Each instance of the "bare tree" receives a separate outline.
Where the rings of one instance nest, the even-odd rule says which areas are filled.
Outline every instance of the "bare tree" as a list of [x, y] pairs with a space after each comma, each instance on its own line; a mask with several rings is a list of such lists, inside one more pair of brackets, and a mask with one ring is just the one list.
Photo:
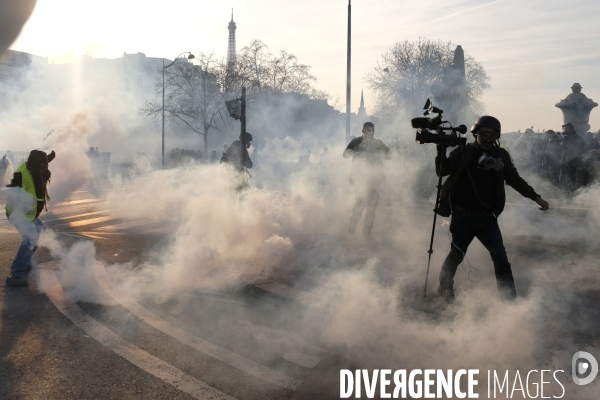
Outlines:
[[[432, 86], [441, 83], [444, 74], [444, 70], [453, 60], [455, 45], [451, 42], [436, 41], [420, 38], [415, 41], [405, 40], [394, 45], [382, 57], [372, 71], [366, 75], [366, 80], [370, 87], [376, 91], [377, 97], [377, 113], [384, 118], [396, 113], [398, 109], [402, 108], [413, 114], [421, 109], [425, 100], [430, 94]], [[475, 112], [481, 112], [483, 108], [481, 97], [484, 91], [490, 87], [489, 78], [484, 68], [472, 57], [465, 54], [465, 61], [467, 93], [470, 103]]]
[[[178, 61], [164, 72], [164, 85], [165, 95], [164, 106], [166, 120], [182, 123], [188, 128], [203, 138], [205, 154], [208, 150], [208, 135], [211, 129], [225, 134], [228, 121], [228, 117], [224, 102], [225, 96], [222, 86], [226, 72], [226, 66], [224, 62], [213, 58], [212, 54], [199, 53], [194, 60], [194, 63], [190, 63], [185, 59]], [[160, 121], [162, 114], [162, 101], [147, 102], [140, 110], [140, 115]], [[155, 84], [157, 94], [161, 97], [163, 88], [162, 75], [159, 75]]]
[[277, 57], [268, 52], [268, 48], [262, 41], [254, 40], [250, 45], [243, 48], [237, 58], [235, 72], [234, 83], [231, 92], [237, 92], [239, 87], [246, 86], [248, 90], [248, 97], [250, 101], [258, 96], [275, 92], [307, 94], [312, 98], [327, 98], [327, 94], [314, 88], [317, 79], [310, 73], [311, 67], [300, 63], [296, 56], [285, 51], [281, 51]]

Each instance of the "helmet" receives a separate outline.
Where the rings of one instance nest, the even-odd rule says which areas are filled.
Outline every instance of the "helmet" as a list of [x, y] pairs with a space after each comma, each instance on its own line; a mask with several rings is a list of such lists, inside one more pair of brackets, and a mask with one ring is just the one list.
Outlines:
[[501, 126], [500, 122], [497, 118], [490, 116], [480, 116], [475, 122], [470, 131], [476, 136], [478, 129], [482, 127], [487, 127], [497, 131], [500, 136], [501, 130]]
[[571, 88], [573, 88], [571, 89], [577, 88], [581, 89], [583, 87], [578, 83], [574, 83]]

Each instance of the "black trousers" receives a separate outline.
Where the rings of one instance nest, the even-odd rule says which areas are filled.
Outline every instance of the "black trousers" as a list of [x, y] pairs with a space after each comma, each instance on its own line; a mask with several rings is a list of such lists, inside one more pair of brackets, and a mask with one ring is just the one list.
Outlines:
[[370, 236], [374, 223], [379, 200], [379, 191], [381, 186], [381, 182], [376, 181], [372, 182], [366, 182], [354, 183], [356, 201], [351, 214], [349, 226], [349, 230], [353, 233], [364, 210], [366, 207], [366, 211], [363, 223], [363, 234], [366, 236]]
[[450, 231], [452, 235], [451, 249], [443, 264], [439, 279], [441, 291], [453, 290], [454, 278], [458, 267], [462, 261], [469, 245], [476, 236], [489, 252], [493, 261], [498, 290], [505, 299], [513, 299], [517, 296], [511, 266], [508, 260], [501, 233], [496, 218], [489, 212], [472, 212], [461, 210], [453, 210]]

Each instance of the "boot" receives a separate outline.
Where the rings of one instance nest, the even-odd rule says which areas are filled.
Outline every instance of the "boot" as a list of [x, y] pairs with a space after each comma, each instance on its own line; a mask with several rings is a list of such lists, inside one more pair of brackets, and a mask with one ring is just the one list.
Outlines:
[[6, 279], [6, 286], [21, 287], [28, 286], [28, 282], [27, 278], [14, 276], [13, 274], [9, 274]]
[[511, 302], [515, 300], [517, 295], [515, 286], [514, 281], [497, 281], [497, 285], [500, 296], [502, 300]]
[[451, 288], [444, 288], [441, 286], [439, 286], [437, 291], [440, 296], [446, 303], [450, 303], [454, 301], [455, 297], [454, 290]]

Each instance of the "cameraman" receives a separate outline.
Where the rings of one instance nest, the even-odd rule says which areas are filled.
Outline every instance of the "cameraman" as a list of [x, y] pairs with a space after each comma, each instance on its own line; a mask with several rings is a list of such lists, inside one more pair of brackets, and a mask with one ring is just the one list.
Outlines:
[[[508, 152], [499, 146], [501, 127], [499, 120], [490, 116], [481, 116], [470, 129], [477, 141], [468, 144], [464, 147], [456, 147], [444, 161], [441, 176], [449, 175], [442, 187], [437, 214], [446, 217], [452, 215], [450, 230], [452, 237], [451, 249], [443, 264], [439, 279], [441, 283], [437, 291], [444, 300], [451, 301], [454, 297], [453, 282], [457, 268], [462, 261], [469, 245], [476, 236], [487, 249], [493, 260], [498, 289], [503, 299], [512, 300], [517, 296], [511, 266], [508, 260], [497, 220], [504, 208], [506, 198], [505, 194], [504, 183], [510, 185], [522, 195], [533, 200], [539, 205], [541, 210], [546, 210], [550, 207], [518, 173]], [[436, 157], [436, 171], [439, 175], [440, 160]]]

